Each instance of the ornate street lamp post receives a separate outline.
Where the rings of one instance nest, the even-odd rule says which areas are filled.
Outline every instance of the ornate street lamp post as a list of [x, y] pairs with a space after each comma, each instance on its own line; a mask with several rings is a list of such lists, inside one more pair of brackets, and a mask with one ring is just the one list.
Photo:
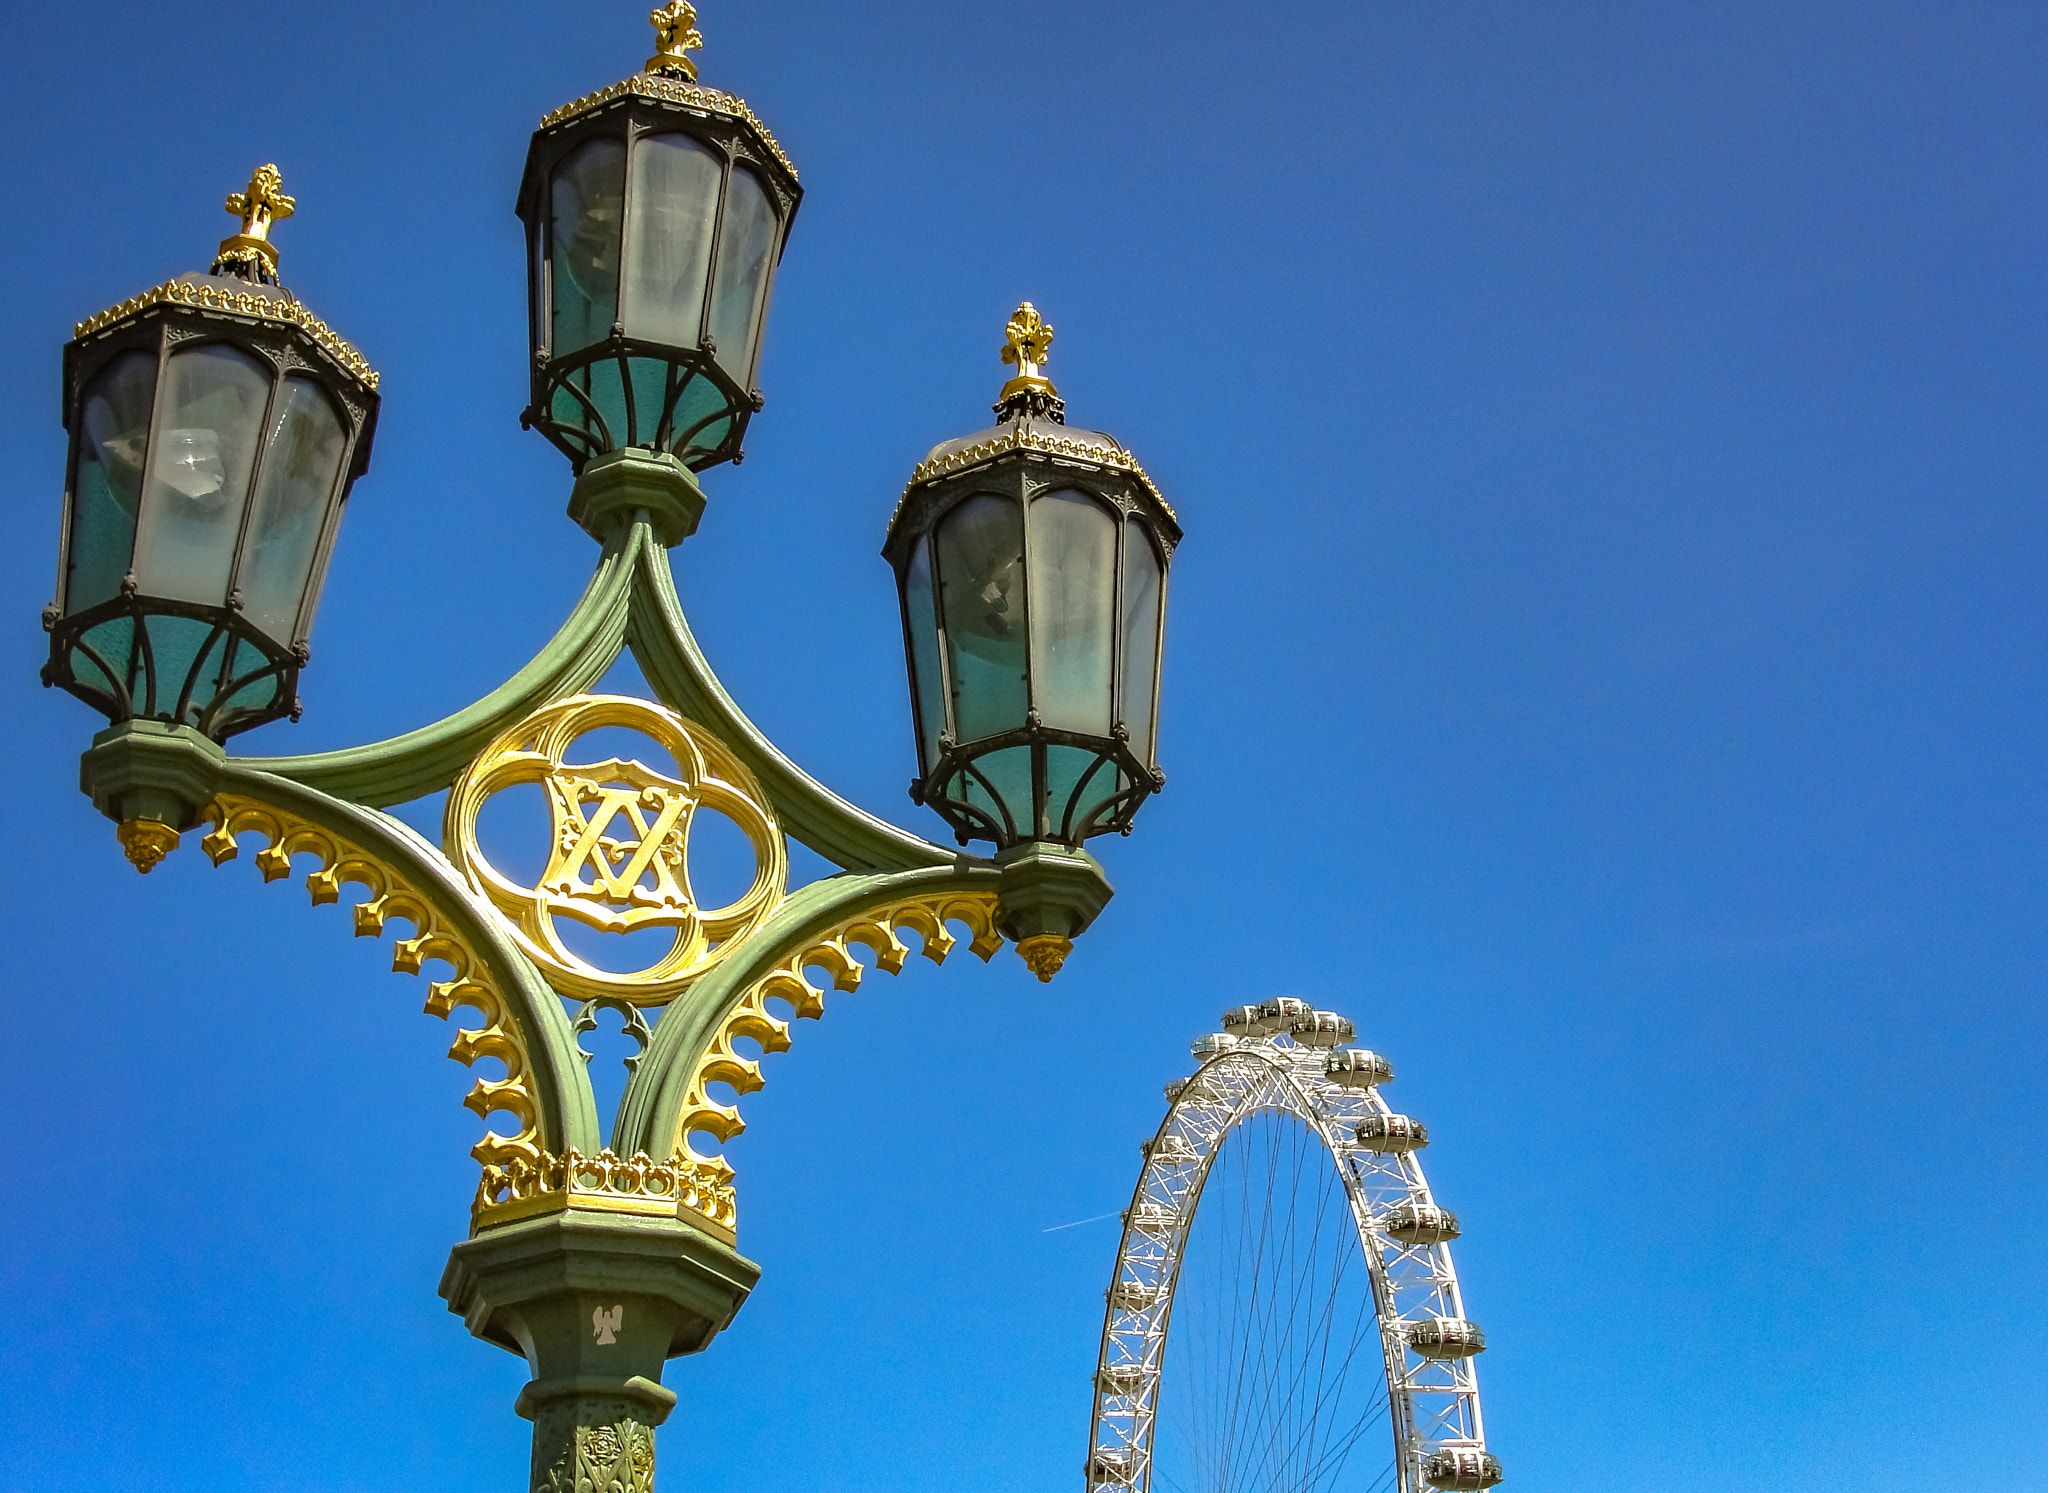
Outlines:
[[[465, 1101], [485, 1121], [469, 1237], [454, 1246], [440, 1290], [476, 1336], [524, 1356], [533, 1374], [515, 1408], [533, 1422], [533, 1488], [650, 1490], [655, 1430], [676, 1400], [659, 1382], [665, 1359], [705, 1348], [745, 1301], [759, 1268], [738, 1253], [734, 1173], [720, 1152], [744, 1128], [736, 1098], [762, 1086], [761, 1059], [873, 964], [895, 973], [914, 947], [938, 962], [962, 942], [986, 960], [1008, 940], [1048, 980], [1111, 895], [1085, 840], [1120, 829], [1163, 780], [1154, 765], [1164, 577], [1179, 525], [1139, 465], [1109, 436], [1069, 429], [1042, 365], [1052, 334], [1027, 304], [1011, 319], [1007, 357], [1018, 364], [991, 431], [938, 447], [913, 475], [885, 547], [901, 583], [920, 777], [914, 790], [961, 840], [993, 840], [990, 860], [926, 841], [849, 804], [802, 771], [751, 724], [712, 672], [685, 622], [666, 557], [705, 512], [695, 472], [740, 454], [773, 274], [799, 195], [794, 168], [742, 100], [694, 81], [695, 11], [681, 0], [653, 13], [660, 46], [647, 71], [548, 115], [535, 137], [519, 202], [530, 249], [535, 393], [524, 419], [565, 452], [576, 472], [568, 512], [601, 549], [586, 593], [543, 651], [485, 699], [439, 722], [373, 745], [305, 756], [229, 757], [228, 736], [297, 709], [295, 681], [343, 501], [368, 462], [377, 380], [360, 357], [278, 285], [269, 225], [294, 209], [271, 166], [229, 203], [243, 221], [214, 264], [82, 323], [66, 354], [66, 419], [73, 441], [47, 682], [70, 688], [111, 718], [82, 760], [82, 785], [145, 872], [197, 827], [216, 865], [246, 850], [267, 881], [302, 873], [315, 906], [363, 889], [350, 914], [358, 936], [395, 931], [394, 968], [428, 976], [431, 1014], [466, 1013], [450, 1055], [501, 1064]], [[478, 818], [496, 793], [539, 785], [552, 813], [541, 876], [525, 881], [497, 865]], [[725, 906], [706, 906], [690, 880], [691, 827], [706, 814], [735, 823], [756, 860], [749, 887]], [[616, 1115], [601, 1123], [579, 1040], [603, 1007], [620, 1013], [641, 1047]], [[628, 974], [582, 957], [563, 927], [660, 936], [660, 955]], [[432, 846], [381, 811], [446, 789], [443, 844]], [[654, 699], [587, 693], [629, 647]], [[645, 761], [595, 755], [581, 738], [625, 728], [650, 739]], [[832, 861], [838, 873], [792, 887], [788, 839]]]

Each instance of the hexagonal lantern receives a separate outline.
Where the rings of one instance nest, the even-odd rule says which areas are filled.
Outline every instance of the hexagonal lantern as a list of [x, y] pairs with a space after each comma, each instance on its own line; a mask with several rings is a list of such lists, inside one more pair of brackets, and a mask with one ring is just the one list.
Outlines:
[[79, 324], [64, 352], [65, 421], [71, 440], [56, 602], [43, 615], [53, 641], [43, 677], [103, 710], [115, 723], [139, 718], [192, 727], [216, 740], [299, 710], [297, 682], [324, 573], [350, 486], [367, 468], [378, 407], [377, 376], [360, 355], [278, 283], [269, 225], [294, 211], [275, 166], [266, 165], [225, 205], [243, 221], [206, 274], [187, 273]]
[[637, 446], [673, 454], [694, 470], [739, 457], [747, 421], [763, 404], [754, 380], [773, 279], [801, 193], [795, 170], [764, 124], [734, 95], [700, 85], [685, 50], [702, 46], [692, 5], [676, 0], [652, 14], [660, 43], [645, 72], [553, 111], [533, 137], [517, 207], [528, 239], [533, 390], [521, 424], [540, 430], [577, 469], [600, 452]]
[[1090, 836], [1129, 829], [1136, 810], [1165, 780], [1156, 767], [1156, 724], [1167, 568], [1181, 533], [1176, 517], [1136, 460], [1108, 434], [1066, 427], [1063, 402], [1041, 371], [1053, 331], [1027, 302], [1009, 321], [1003, 359], [1019, 368], [1000, 393], [995, 427], [937, 446], [915, 471], [892, 520], [884, 552], [898, 574], [920, 770], [912, 796], [943, 815], [960, 840], [992, 839], [1000, 852], [1030, 840], [1078, 846]]

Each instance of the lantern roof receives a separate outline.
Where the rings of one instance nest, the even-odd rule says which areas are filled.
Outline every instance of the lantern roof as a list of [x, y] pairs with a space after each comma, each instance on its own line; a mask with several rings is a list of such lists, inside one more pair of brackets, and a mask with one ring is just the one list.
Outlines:
[[1001, 360], [1019, 370], [1003, 387], [994, 409], [998, 418], [996, 425], [934, 446], [913, 471], [890, 523], [892, 533], [914, 491], [1017, 453], [1086, 465], [1127, 476], [1154, 502], [1173, 539], [1180, 537], [1177, 515], [1135, 457], [1109, 433], [1072, 427], [1064, 423], [1064, 404], [1043, 369], [1053, 338], [1053, 329], [1030, 302], [1024, 302], [1008, 321]]
[[80, 342], [161, 307], [182, 307], [295, 327], [328, 356], [337, 369], [370, 393], [378, 391], [379, 376], [362, 355], [277, 281], [278, 252], [267, 236], [273, 223], [294, 213], [296, 201], [282, 192], [282, 177], [274, 163], [258, 167], [246, 189], [228, 196], [225, 208], [241, 220], [240, 230], [222, 241], [210, 270], [184, 273], [75, 324], [73, 341]]
[[696, 62], [685, 54], [704, 45], [695, 23], [696, 9], [685, 0], [673, 0], [649, 15], [657, 34], [657, 49], [643, 72], [570, 102], [542, 116], [538, 128], [543, 132], [622, 100], [637, 99], [719, 115], [740, 123], [755, 137], [765, 153], [785, 170], [793, 184], [798, 180], [797, 170], [769, 129], [737, 95], [697, 83]]

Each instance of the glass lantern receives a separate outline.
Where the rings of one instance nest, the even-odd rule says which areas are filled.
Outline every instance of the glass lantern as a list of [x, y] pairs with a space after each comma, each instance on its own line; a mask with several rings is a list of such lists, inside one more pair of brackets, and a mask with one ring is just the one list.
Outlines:
[[755, 378], [772, 282], [801, 193], [795, 170], [769, 132], [738, 97], [699, 85], [686, 49], [701, 47], [692, 7], [678, 0], [653, 14], [660, 45], [646, 72], [549, 113], [533, 137], [518, 205], [528, 241], [533, 391], [521, 424], [537, 429], [568, 456], [575, 470], [601, 452], [637, 446], [674, 454], [693, 470], [739, 458], [747, 421], [763, 404]]
[[56, 602], [44, 613], [53, 648], [43, 676], [120, 721], [144, 718], [189, 726], [216, 740], [299, 710], [296, 684], [325, 570], [349, 487], [367, 468], [378, 405], [377, 377], [360, 355], [278, 284], [268, 226], [294, 209], [274, 166], [266, 166], [226, 206], [243, 220], [207, 274], [188, 273], [79, 324], [64, 353], [65, 417], [71, 443]]
[[1002, 391], [993, 428], [941, 445], [914, 471], [883, 548], [898, 577], [920, 772], [911, 794], [946, 818], [960, 841], [991, 839], [1000, 851], [1033, 839], [1077, 846], [1094, 834], [1128, 831], [1140, 803], [1165, 782], [1155, 760], [1166, 574], [1181, 529], [1172, 511], [1138, 463], [1110, 435], [1066, 427], [1063, 403], [1041, 370], [1053, 331], [1027, 302], [1010, 321], [1004, 359], [1019, 369]]

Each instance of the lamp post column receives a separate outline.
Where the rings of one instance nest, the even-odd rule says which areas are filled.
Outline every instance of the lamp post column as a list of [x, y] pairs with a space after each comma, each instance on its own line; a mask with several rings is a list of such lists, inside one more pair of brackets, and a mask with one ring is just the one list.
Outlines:
[[570, 1210], [496, 1227], [454, 1247], [440, 1292], [476, 1336], [524, 1355], [534, 1376], [515, 1401], [516, 1412], [534, 1423], [530, 1488], [536, 1493], [652, 1493], [656, 1430], [669, 1417], [677, 1396], [658, 1382], [667, 1357], [701, 1350], [733, 1318], [758, 1276], [758, 1267], [712, 1237], [674, 1219]]

